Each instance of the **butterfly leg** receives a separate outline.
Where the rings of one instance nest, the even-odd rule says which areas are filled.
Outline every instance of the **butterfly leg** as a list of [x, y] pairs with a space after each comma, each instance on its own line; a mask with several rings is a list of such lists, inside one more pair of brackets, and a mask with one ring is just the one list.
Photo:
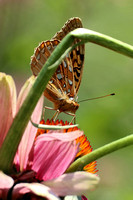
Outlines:
[[60, 113], [61, 112], [57, 109], [55, 113], [51, 119], [51, 120], [55, 121]]
[[74, 120], [74, 124], [76, 124], [76, 115], [74, 114], [72, 119], [70, 123], [72, 123]]
[[44, 106], [44, 109], [55, 110], [57, 109], [55, 109], [50, 107]]
[[52, 121], [55, 116], [57, 112], [57, 109], [55, 109], [51, 107], [44, 106], [43, 111], [43, 120], [44, 118], [44, 114], [46, 109], [51, 110], [55, 110], [56, 111], [52, 118], [51, 119]]
[[70, 124], [74, 121], [74, 124], [76, 124], [76, 115], [72, 113], [67, 112], [63, 112], [71, 116], [73, 116], [71, 121]]
[[44, 119], [46, 109], [53, 109], [50, 107], [44, 106], [42, 113], [42, 119]]
[[44, 119], [45, 111], [46, 109], [51, 110], [57, 110], [55, 109], [50, 107], [44, 106], [42, 114], [42, 118]]
[[55, 121], [57, 118], [60, 112], [58, 109], [56, 109], [49, 107], [45, 106], [44, 109], [44, 110], [47, 109], [52, 110], [56, 110], [56, 111], [51, 119], [51, 120]]

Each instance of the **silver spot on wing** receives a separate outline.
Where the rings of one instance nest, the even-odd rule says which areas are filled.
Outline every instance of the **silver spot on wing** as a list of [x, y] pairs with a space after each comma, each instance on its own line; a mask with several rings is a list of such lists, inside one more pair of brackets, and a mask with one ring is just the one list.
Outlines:
[[67, 65], [67, 62], [65, 60], [64, 62], [64, 66], [66, 69]]
[[69, 79], [68, 81], [71, 86], [73, 85], [73, 82]]
[[72, 69], [70, 65], [69, 66], [69, 71], [72, 72]]
[[63, 78], [61, 74], [57, 74], [58, 81], [59, 80], [61, 80]]

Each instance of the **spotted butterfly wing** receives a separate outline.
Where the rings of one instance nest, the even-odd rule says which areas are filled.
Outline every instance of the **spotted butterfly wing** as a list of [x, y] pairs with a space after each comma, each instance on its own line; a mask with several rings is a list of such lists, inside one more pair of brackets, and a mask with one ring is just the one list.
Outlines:
[[[81, 81], [83, 71], [84, 61], [85, 46], [83, 43], [82, 45], [78, 46], [72, 51], [71, 51], [69, 55], [70, 57], [71, 63], [73, 70], [72, 72], [74, 75], [75, 91], [76, 95], [77, 95]], [[71, 31], [78, 28], [82, 28], [83, 26], [80, 18], [76, 17], [78, 18], [72, 18], [68, 20], [59, 32], [57, 32], [53, 38], [54, 39], [58, 39], [60, 41]], [[74, 41], [74, 45], [75, 44], [81, 41], [79, 39], [75, 39]], [[68, 67], [69, 69], [67, 70], [70, 70], [69, 66]], [[75, 97], [75, 93], [73, 96]]]
[[[80, 84], [83, 70], [84, 56], [84, 45], [79, 45], [81, 46], [78, 46], [69, 53], [68, 54], [61, 63], [58, 67], [56, 71], [49, 82], [48, 83], [44, 92], [45, 97], [46, 97], [51, 101], [54, 103], [54, 108], [59, 110], [61, 112], [68, 112], [75, 113], [79, 106], [79, 104], [73, 99], [76, 97]], [[31, 59], [31, 68], [34, 75], [37, 76], [43, 66], [48, 58], [56, 47], [65, 36], [71, 31], [77, 28], [81, 28], [82, 27], [82, 23], [80, 19], [78, 18], [73, 18], [69, 20], [68, 20], [61, 30], [55, 34], [55, 35], [51, 40], [43, 42], [36, 48], [34, 54]], [[77, 39], [75, 39], [74, 43], [78, 43], [80, 41]]]

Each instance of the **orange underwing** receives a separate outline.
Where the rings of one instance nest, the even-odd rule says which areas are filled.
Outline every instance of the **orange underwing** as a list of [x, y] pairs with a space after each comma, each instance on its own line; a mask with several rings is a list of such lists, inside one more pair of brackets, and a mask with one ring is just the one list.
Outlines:
[[[81, 45], [76, 47], [70, 52], [67, 55], [62, 61], [48, 83], [44, 92], [44, 96], [52, 102], [54, 103], [54, 108], [60, 112], [69, 112], [75, 114], [76, 110], [79, 108], [79, 104], [75, 101], [80, 85], [82, 77], [84, 62], [84, 54], [85, 48], [84, 44]], [[54, 37], [50, 40], [41, 42], [37, 48], [35, 50], [34, 54], [31, 58], [31, 68], [33, 75], [37, 76], [43, 66], [48, 58], [56, 47], [67, 34], [75, 29], [84, 27], [82, 25], [81, 19], [77, 17], [68, 20], [59, 32], [56, 33]], [[75, 44], [79, 42], [80, 42], [80, 40], [75, 38], [74, 43]]]

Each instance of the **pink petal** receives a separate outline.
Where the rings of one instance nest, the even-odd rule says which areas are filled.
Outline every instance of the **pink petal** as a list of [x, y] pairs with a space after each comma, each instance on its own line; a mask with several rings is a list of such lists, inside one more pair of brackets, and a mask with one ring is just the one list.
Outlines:
[[34, 149], [34, 154], [32, 170], [34, 170], [37, 174], [37, 178], [40, 180], [50, 180], [55, 178], [59, 176], [64, 173], [70, 164], [74, 159], [77, 153], [78, 149], [78, 145], [76, 145], [75, 139], [84, 133], [80, 131], [75, 131], [67, 133], [59, 133], [56, 131], [55, 133], [49, 134], [41, 135], [37, 138]]
[[16, 111], [16, 91], [15, 84], [11, 76], [9, 76], [3, 73], [0, 73], [0, 113], [1, 111], [0, 118], [0, 146], [1, 146], [11, 125]]
[[51, 190], [51, 189], [44, 185], [37, 183], [30, 183], [32, 184], [26, 183], [19, 183], [21, 184], [17, 184], [14, 188], [13, 191], [13, 195], [12, 197], [14, 200], [19, 199], [23, 197], [24, 199], [24, 195], [28, 193], [32, 194], [32, 198], [33, 197], [33, 193], [34, 195], [34, 199], [36, 199], [35, 197], [43, 197], [50, 200], [59, 200], [59, 199]]
[[41, 135], [38, 137], [36, 142], [43, 141], [41, 140], [45, 141], [49, 141], [58, 140], [65, 142], [73, 141], [77, 138], [83, 135], [83, 131], [78, 130], [66, 133], [62, 133], [62, 130], [57, 131], [57, 130], [53, 131], [49, 131], [47, 134]]
[[35, 81], [35, 77], [33, 76], [31, 76], [24, 84], [20, 91], [17, 102], [17, 113], [23, 103], [29, 92]]
[[[17, 170], [24, 171], [27, 167], [28, 160], [29, 154], [31, 150], [36, 134], [37, 130], [31, 123], [32, 122], [29, 122], [26, 128], [22, 138], [20, 144], [18, 148], [18, 151], [15, 157], [14, 161], [15, 165], [20, 167], [21, 168]], [[27, 80], [20, 92], [18, 99], [18, 105], [17, 109], [19, 110], [28, 93], [34, 82], [35, 78], [33, 77], [31, 77], [31, 78]], [[34, 122], [39, 123], [42, 112], [44, 97], [43, 95], [42, 95], [37, 104], [35, 108], [31, 117]]]
[[53, 180], [49, 181], [46, 181], [42, 183], [44, 184], [52, 189], [53, 192], [58, 196], [74, 195], [78, 195], [80, 196], [86, 194], [90, 191], [91, 191], [96, 187], [99, 182], [99, 177], [96, 175], [86, 172], [76, 172], [74, 173], [64, 174], [61, 176]]
[[14, 183], [13, 179], [9, 176], [8, 176], [1, 171], [0, 172], [0, 199], [6, 199], [7, 195], [7, 194], [9, 190], [13, 185]]
[[12, 98], [11, 104], [12, 102], [12, 108], [13, 118], [14, 118], [16, 114], [16, 110], [17, 98], [17, 93], [15, 83], [12, 77], [8, 75], [7, 78], [8, 76], [8, 81], [10, 89], [11, 95], [11, 100]]

